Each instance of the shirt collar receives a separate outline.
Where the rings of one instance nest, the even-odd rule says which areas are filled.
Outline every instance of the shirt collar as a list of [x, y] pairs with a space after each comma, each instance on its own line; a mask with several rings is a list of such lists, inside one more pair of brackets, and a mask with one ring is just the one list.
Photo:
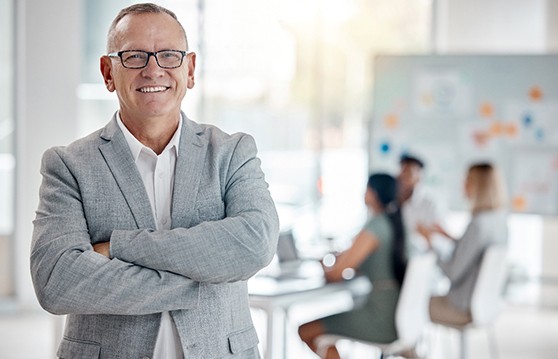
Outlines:
[[[118, 113], [117, 119], [117, 123], [119, 127], [123, 133], [127, 143], [131, 151], [135, 163], [136, 162], [143, 148], [144, 149], [153, 152], [153, 151], [139, 141], [135, 137], [127, 128], [123, 123], [121, 119], [120, 113]], [[173, 136], [163, 151], [164, 152], [173, 148], [175, 149], [175, 153], [178, 158], [181, 130], [183, 121], [181, 114], [178, 127]]]

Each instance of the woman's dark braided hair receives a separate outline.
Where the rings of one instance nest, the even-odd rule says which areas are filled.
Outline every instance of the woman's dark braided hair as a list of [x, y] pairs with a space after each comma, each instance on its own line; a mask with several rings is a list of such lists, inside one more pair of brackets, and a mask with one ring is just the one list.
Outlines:
[[391, 257], [392, 269], [395, 277], [401, 286], [404, 278], [407, 262], [404, 227], [402, 218], [401, 209], [397, 202], [397, 180], [391, 175], [384, 173], [376, 173], [369, 176], [367, 186], [374, 191], [378, 199], [384, 207], [387, 216], [392, 226], [394, 236], [393, 240]]

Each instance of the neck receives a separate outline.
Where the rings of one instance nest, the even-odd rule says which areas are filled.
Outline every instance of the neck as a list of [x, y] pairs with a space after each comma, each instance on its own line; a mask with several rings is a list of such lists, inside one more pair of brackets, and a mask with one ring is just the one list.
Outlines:
[[381, 205], [379, 204], [377, 205], [372, 207], [372, 215], [376, 216], [381, 214], [385, 212], [385, 208]]
[[158, 156], [164, 150], [176, 131], [178, 127], [180, 116], [177, 116], [173, 118], [147, 118], [139, 120], [128, 118], [121, 114], [122, 122], [134, 137], [144, 145], [147, 147], [152, 149]]
[[409, 200], [411, 197], [413, 193], [413, 187], [406, 189], [401, 189], [398, 196], [399, 200], [399, 204], [400, 202], [401, 204]]

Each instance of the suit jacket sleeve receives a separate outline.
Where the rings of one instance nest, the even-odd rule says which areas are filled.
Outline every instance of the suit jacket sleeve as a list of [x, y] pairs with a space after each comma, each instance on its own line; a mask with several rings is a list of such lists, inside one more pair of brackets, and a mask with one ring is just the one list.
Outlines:
[[93, 251], [87, 225], [79, 186], [75, 178], [56, 149], [51, 149], [44, 153], [41, 170], [43, 180], [40, 191], [40, 202], [36, 215], [31, 252], [31, 273], [36, 293], [40, 304], [48, 311], [55, 314], [110, 314], [137, 315], [153, 313], [169, 310], [193, 308], [198, 304], [199, 283], [176, 274], [144, 267], [116, 259], [111, 260]]
[[[218, 166], [214, 171], [220, 174], [221, 182], [217, 200], [224, 203], [225, 215], [222, 219], [202, 222], [189, 228], [181, 227], [166, 231], [140, 230], [114, 230], [111, 236], [111, 257], [150, 268], [179, 274], [197, 281], [216, 283], [246, 280], [271, 261], [276, 249], [279, 226], [277, 214], [260, 166], [260, 161], [256, 156], [256, 146], [252, 137], [244, 134], [231, 137], [228, 145], [222, 147], [217, 154], [210, 156], [208, 167]], [[202, 177], [200, 186], [202, 192], [206, 178]], [[226, 161], [214, 159], [226, 157]]]

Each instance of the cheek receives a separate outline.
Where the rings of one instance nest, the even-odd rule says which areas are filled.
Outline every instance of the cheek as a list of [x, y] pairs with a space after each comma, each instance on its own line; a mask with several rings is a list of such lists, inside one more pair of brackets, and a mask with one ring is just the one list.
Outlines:
[[472, 189], [470, 184], [466, 183], [465, 182], [464, 189], [464, 193], [467, 198], [471, 198], [472, 196]]
[[365, 204], [369, 207], [373, 206], [376, 202], [376, 200], [374, 194], [369, 191], [368, 190], [365, 194]]
[[115, 72], [114, 75], [112, 84], [113, 84], [115, 90], [117, 90], [121, 92], [128, 91], [130, 86], [131, 79], [128, 78], [121, 73]]

